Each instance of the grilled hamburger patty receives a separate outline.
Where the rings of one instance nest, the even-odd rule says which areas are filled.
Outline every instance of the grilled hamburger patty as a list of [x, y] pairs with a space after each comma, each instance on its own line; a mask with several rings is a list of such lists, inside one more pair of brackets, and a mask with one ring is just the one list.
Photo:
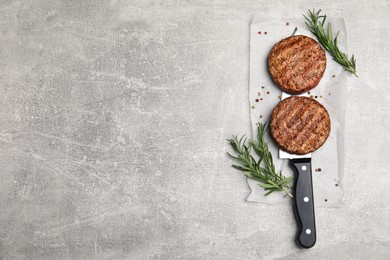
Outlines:
[[326, 109], [318, 102], [311, 98], [305, 97], [292, 96], [281, 101], [274, 109], [271, 116], [270, 130], [273, 138], [282, 150], [294, 154], [306, 154], [314, 151], [321, 147], [328, 137], [331, 129], [331, 124], [329, 115]]
[[284, 91], [291, 94], [299, 94], [307, 91], [317, 86], [324, 73], [326, 66], [326, 57], [325, 52], [317, 42], [311, 38], [303, 35], [296, 36], [292, 36], [282, 40], [274, 46], [268, 58], [268, 66], [271, 76], [277, 85]]

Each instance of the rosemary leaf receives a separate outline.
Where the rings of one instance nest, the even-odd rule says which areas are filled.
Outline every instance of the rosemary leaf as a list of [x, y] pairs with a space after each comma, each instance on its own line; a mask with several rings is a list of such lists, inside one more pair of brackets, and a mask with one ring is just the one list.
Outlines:
[[[248, 140], [244, 135], [239, 140], [237, 136], [232, 136], [232, 138], [227, 140], [230, 145], [235, 152], [235, 156], [229, 153], [226, 154], [240, 165], [234, 164], [232, 166], [246, 176], [262, 183], [258, 184], [266, 191], [265, 196], [266, 196], [276, 191], [281, 191], [287, 195], [293, 197], [289, 191], [291, 188], [291, 184], [293, 180], [293, 177], [285, 177], [281, 171], [277, 172], [273, 162], [272, 155], [269, 151], [267, 143], [265, 141], [265, 135], [267, 131], [265, 124], [259, 123], [258, 130], [257, 140]], [[253, 148], [259, 159], [257, 160], [250, 154]]]
[[321, 10], [317, 11], [313, 10], [308, 10], [309, 14], [308, 17], [304, 15], [307, 22], [305, 23], [313, 34], [317, 37], [317, 39], [324, 48], [331, 54], [332, 58], [344, 68], [344, 70], [348, 71], [353, 74], [357, 77], [356, 70], [356, 60], [353, 54], [350, 60], [347, 54], [341, 52], [338, 46], [337, 38], [339, 34], [339, 31], [333, 39], [332, 27], [329, 22], [325, 30], [325, 23], [327, 16], [325, 15], [320, 15]]

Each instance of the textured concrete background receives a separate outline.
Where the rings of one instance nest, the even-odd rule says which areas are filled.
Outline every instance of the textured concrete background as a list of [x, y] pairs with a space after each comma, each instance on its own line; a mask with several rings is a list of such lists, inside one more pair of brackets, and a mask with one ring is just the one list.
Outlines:
[[[0, 201], [0, 259], [318, 259], [385, 259], [390, 257], [390, 178], [389, 174], [390, 162], [390, 109], [388, 64], [390, 60], [389, 1], [202, 1], [14, 0], [0, 0], [0, 158], [1, 162]], [[318, 243], [312, 250], [301, 250], [293, 244], [296, 228], [293, 213], [290, 206], [275, 206], [244, 202], [249, 190], [244, 177], [230, 167], [225, 139], [234, 133], [250, 133], [248, 96], [249, 48], [249, 25], [254, 13], [278, 17], [300, 17], [305, 10], [312, 7], [322, 8], [327, 14], [346, 18], [350, 52], [357, 56], [359, 78], [349, 77], [346, 137], [345, 209], [317, 209]]]

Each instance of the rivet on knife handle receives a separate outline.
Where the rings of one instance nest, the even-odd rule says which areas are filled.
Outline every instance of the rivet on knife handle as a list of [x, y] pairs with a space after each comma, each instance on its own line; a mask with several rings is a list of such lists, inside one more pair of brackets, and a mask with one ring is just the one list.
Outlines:
[[296, 176], [295, 181], [295, 193], [294, 197], [295, 203], [295, 211], [296, 217], [298, 224], [298, 230], [297, 241], [300, 246], [304, 248], [311, 248], [316, 242], [315, 214], [314, 211], [313, 188], [312, 183], [311, 162], [311, 158], [302, 158], [300, 159], [294, 159], [290, 160], [291, 164], [295, 171]]

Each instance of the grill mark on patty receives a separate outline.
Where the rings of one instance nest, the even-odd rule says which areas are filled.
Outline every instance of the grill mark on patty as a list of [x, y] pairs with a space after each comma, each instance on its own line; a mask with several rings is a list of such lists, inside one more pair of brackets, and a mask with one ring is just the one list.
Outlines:
[[305, 154], [313, 151], [317, 149], [325, 142], [329, 135], [330, 131], [330, 121], [329, 116], [325, 108], [321, 104], [314, 100], [306, 97], [302, 97], [292, 96], [281, 101], [274, 109], [271, 116], [271, 135], [273, 138], [282, 149], [290, 153]]
[[[283, 56], [282, 55], [287, 58], [283, 58], [288, 62], [282, 65], [285, 65], [281, 67], [281, 71], [284, 71], [286, 68], [286, 66], [290, 66], [294, 68], [296, 66], [297, 66], [304, 57], [307, 56], [308, 51], [304, 49], [306, 48], [305, 47], [309, 45], [311, 43], [307, 41], [303, 43], [306, 43], [304, 44], [303, 45], [301, 40], [301, 44], [296, 47], [285, 49], [286, 51], [279, 54], [279, 56]], [[293, 72], [295, 71], [290, 71]]]
[[271, 76], [277, 85], [279, 85], [281, 89], [292, 94], [299, 94], [314, 88], [319, 82], [322, 77], [326, 67], [326, 57], [325, 52], [316, 41], [306, 36], [300, 35], [298, 36], [292, 36], [285, 39], [276, 44], [272, 49], [268, 59], [268, 66]]
[[325, 118], [324, 115], [322, 115], [314, 129], [312, 129], [312, 133], [313, 132], [316, 134], [310, 136], [307, 139], [303, 140], [302, 146], [304, 147], [306, 146], [310, 146], [310, 144], [318, 145], [320, 143], [324, 142], [323, 137], [322, 135], [321, 137], [321, 132], [323, 132], [323, 127], [324, 129], [323, 123], [321, 123], [324, 119]]
[[[294, 116], [294, 115], [298, 113], [298, 110], [303, 108], [303, 103], [301, 103], [297, 104], [298, 107], [294, 109], [291, 109], [291, 105], [287, 106], [290, 108], [288, 111], [284, 112], [282, 116], [277, 119], [276, 118], [275, 126], [278, 131], [276, 137], [278, 137], [282, 135], [286, 132], [290, 131], [288, 126], [287, 125], [286, 118], [290, 118]], [[281, 129], [284, 129], [284, 131], [281, 131]]]
[[312, 135], [314, 129], [317, 128], [322, 117], [321, 115], [315, 114], [313, 119], [309, 121], [309, 123], [298, 133], [297, 134], [293, 141], [294, 144], [302, 146], [304, 149], [305, 145], [304, 146], [305, 142], [310, 139], [311, 135], [312, 136], [316, 139], [316, 135]]
[[[277, 115], [275, 119], [275, 123], [276, 125], [279, 119], [280, 118], [285, 116], [283, 115], [287, 114], [285, 113], [289, 111], [291, 105], [289, 102], [286, 107], [284, 107], [282, 112], [278, 117]], [[280, 107], [279, 109], [281, 109]]]
[[[305, 47], [311, 43], [307, 42], [300, 41], [300, 44], [297, 46], [292, 48], [281, 50], [278, 56], [278, 58], [282, 59], [283, 62], [282, 62], [280, 71], [286, 71], [286, 78], [291, 77], [291, 73], [297, 72], [293, 69], [296, 68], [302, 59], [307, 55], [307, 51], [304, 50], [304, 46]], [[289, 70], [287, 70], [287, 66], [288, 67], [292, 68]], [[304, 43], [306, 44], [302, 44], [302, 42]], [[295, 44], [297, 43], [292, 43]]]
[[305, 105], [307, 106], [303, 109], [302, 118], [299, 118], [299, 120], [297, 120], [293, 129], [292, 127], [290, 132], [295, 133], [292, 137], [291, 135], [286, 136], [286, 139], [289, 140], [294, 140], [298, 134], [298, 133], [302, 131], [305, 126], [306, 124], [307, 126], [308, 118], [311, 122], [311, 119], [316, 115], [309, 109], [308, 108], [313, 106], [313, 104], [309, 104], [311, 103]]
[[[289, 147], [289, 146], [293, 147], [290, 149], [294, 152], [297, 152], [298, 150], [298, 149], [294, 147], [298, 147], [302, 145], [305, 136], [306, 138], [311, 128], [313, 123], [314, 123], [313, 120], [311, 120], [308, 125], [304, 125], [302, 130], [301, 131], [296, 133], [294, 137], [290, 139], [286, 139], [285, 147]], [[316, 117], [316, 115], [313, 116]]]
[[299, 45], [295, 47], [283, 50], [279, 53], [278, 57], [284, 60], [282, 61], [288, 61], [284, 63], [282, 63], [281, 71], [285, 71], [287, 66], [290, 67], [294, 68], [303, 58], [305, 55], [305, 51], [302, 49], [310, 43], [307, 43], [303, 45], [298, 43]]

